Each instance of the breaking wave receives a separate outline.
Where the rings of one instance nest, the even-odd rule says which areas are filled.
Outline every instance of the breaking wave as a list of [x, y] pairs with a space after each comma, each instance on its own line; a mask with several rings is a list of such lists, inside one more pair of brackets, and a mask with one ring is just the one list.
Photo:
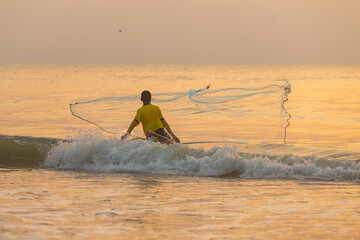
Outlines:
[[82, 134], [67, 142], [61, 142], [50, 151], [43, 166], [56, 169], [113, 173], [135, 173], [158, 174], [178, 174], [194, 176], [219, 177], [233, 177], [245, 179], [302, 179], [336, 181], [360, 181], [360, 162], [341, 159], [335, 159], [331, 160], [314, 156], [303, 157], [291, 155], [250, 154], [237, 151], [237, 147], [222, 147], [216, 146], [209, 149], [196, 149], [180, 144], [166, 145], [139, 139], [120, 142], [115, 138], [106, 138], [96, 134]]
[[291, 154], [269, 154], [269, 145], [262, 147], [265, 152], [261, 154], [245, 153], [243, 147], [241, 152], [237, 146], [216, 146], [208, 149], [200, 148], [195, 148], [181, 144], [165, 145], [140, 139], [119, 142], [115, 137], [111, 138], [105, 137], [100, 133], [83, 133], [66, 140], [51, 138], [42, 138], [18, 136], [10, 136], [0, 135], [0, 167], [42, 167], [63, 170], [69, 170], [93, 172], [116, 173], [174, 174], [210, 177], [228, 177], [246, 179], [291, 179], [337, 181], [347, 181], [360, 182], [360, 160], [349, 160], [341, 158], [341, 154], [332, 154], [333, 159], [315, 156], [299, 156]]

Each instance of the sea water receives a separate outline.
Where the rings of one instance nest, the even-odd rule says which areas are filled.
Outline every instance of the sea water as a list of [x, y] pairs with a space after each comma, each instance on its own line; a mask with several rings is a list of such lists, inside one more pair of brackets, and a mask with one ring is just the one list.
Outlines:
[[[0, 65], [0, 81], [1, 85], [0, 104], [2, 110], [0, 140], [0, 239], [320, 239], [360, 239], [360, 212], [358, 208], [360, 204], [360, 66], [351, 65], [95, 65]], [[164, 116], [183, 144], [165, 145], [144, 140], [141, 125], [135, 129], [131, 138], [123, 142], [119, 141], [141, 105], [139, 93], [146, 89], [153, 93], [153, 103], [161, 108]]]

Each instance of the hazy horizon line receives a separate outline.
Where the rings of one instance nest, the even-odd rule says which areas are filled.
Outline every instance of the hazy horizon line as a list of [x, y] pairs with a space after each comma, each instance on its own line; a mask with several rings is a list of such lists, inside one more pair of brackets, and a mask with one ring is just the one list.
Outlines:
[[141, 62], [134, 63], [128, 62], [129, 63], [121, 62], [102, 62], [104, 63], [98, 62], [0, 62], [1, 65], [23, 65], [21, 64], [28, 65], [360, 65], [360, 63], [204, 63], [206, 62], [200, 63], [202, 62], [196, 63], [180, 63], [182, 62], [177, 63], [173, 62], [169, 63], [159, 62], [145, 62], [141, 63]]

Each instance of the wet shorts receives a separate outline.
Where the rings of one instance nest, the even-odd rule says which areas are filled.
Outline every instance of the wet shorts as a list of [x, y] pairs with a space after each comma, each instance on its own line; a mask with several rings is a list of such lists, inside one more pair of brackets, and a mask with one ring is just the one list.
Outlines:
[[168, 134], [164, 128], [160, 128], [155, 131], [157, 134], [158, 134], [168, 138], [171, 139], [170, 135]]
[[[156, 133], [167, 138], [171, 139], [170, 135], [168, 134], [164, 128], [160, 128], [156, 130], [155, 133]], [[150, 137], [146, 138], [153, 141], [157, 141], [156, 137], [152, 136]]]

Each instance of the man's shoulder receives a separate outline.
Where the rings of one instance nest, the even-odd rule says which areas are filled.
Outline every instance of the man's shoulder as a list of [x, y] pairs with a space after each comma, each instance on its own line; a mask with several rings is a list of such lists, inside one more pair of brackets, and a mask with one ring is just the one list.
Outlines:
[[155, 108], [160, 109], [160, 107], [156, 105], [150, 104]]
[[150, 104], [142, 106], [144, 107], [148, 106], [149, 108], [156, 109], [160, 109], [157, 105]]
[[146, 104], [148, 105], [144, 105], [137, 110], [138, 111], [143, 111], [145, 109], [156, 109], [161, 110], [159, 109], [161, 108], [156, 105], [150, 104]]
[[155, 107], [153, 108], [157, 110], [155, 111], [161, 112], [160, 107], [156, 105], [152, 105]]

